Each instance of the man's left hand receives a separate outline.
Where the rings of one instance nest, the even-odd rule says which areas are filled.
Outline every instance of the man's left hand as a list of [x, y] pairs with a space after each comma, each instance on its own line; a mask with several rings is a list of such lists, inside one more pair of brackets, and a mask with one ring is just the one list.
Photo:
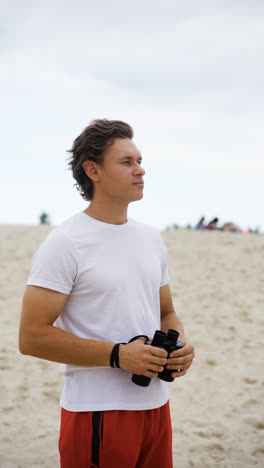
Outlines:
[[167, 363], [166, 368], [172, 370], [172, 371], [176, 370], [172, 374], [172, 378], [177, 378], [182, 376], [186, 374], [187, 371], [191, 365], [194, 358], [195, 357], [194, 348], [191, 344], [185, 342], [185, 346], [182, 348], [174, 351], [170, 353]]

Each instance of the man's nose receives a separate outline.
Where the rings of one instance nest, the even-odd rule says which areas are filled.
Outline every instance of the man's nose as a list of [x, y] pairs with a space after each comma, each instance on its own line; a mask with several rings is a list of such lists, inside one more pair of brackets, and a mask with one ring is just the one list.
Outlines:
[[145, 171], [141, 165], [137, 164], [135, 169], [134, 172], [137, 175], [145, 176], [143, 175], [145, 175]]

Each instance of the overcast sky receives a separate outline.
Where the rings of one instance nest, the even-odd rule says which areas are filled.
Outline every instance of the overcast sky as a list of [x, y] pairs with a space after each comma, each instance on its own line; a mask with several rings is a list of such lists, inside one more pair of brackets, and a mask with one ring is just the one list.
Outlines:
[[1, 161], [0, 192], [1, 200], [0, 223], [36, 224], [41, 211], [45, 210], [50, 214], [53, 224], [61, 222], [87, 206], [73, 186], [74, 182], [67, 168], [67, 152], [77, 135], [95, 118], [121, 119], [131, 124], [135, 133], [134, 141], [143, 154], [143, 166], [146, 170], [144, 199], [129, 208], [129, 216], [161, 228], [171, 223], [195, 223], [202, 214], [208, 219], [218, 215], [221, 223], [232, 220], [243, 228], [260, 226], [264, 230], [263, 194], [264, 190], [264, 144], [263, 133], [264, 111], [263, 85], [264, 81], [264, 2], [260, 0], [185, 0], [136, 0], [129, 2], [116, 0], [95, 2], [90, 0], [1, 1], [1, 84], [0, 88], [1, 116]]

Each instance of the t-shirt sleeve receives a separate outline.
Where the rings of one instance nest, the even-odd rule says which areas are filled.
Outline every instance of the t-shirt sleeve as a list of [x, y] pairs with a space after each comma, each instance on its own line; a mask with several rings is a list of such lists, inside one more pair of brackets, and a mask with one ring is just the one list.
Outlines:
[[168, 263], [168, 252], [163, 239], [161, 236], [162, 247], [161, 245], [162, 251], [162, 263], [161, 265], [162, 269], [161, 282], [160, 287], [167, 285], [169, 282]]
[[71, 292], [77, 273], [77, 260], [73, 244], [70, 238], [62, 232], [56, 229], [50, 233], [36, 252], [33, 257], [27, 285], [31, 285], [43, 287], [66, 294]]

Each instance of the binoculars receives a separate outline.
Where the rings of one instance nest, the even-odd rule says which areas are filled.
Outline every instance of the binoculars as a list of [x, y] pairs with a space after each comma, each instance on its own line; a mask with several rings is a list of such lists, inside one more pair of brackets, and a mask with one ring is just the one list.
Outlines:
[[[160, 330], [156, 330], [153, 338], [151, 342], [147, 341], [145, 344], [156, 347], [161, 348], [167, 351], [168, 355], [173, 351], [184, 347], [184, 343], [182, 341], [178, 340], [179, 332], [173, 329], [169, 329], [167, 334]], [[132, 374], [132, 381], [136, 384], [140, 386], [145, 387], [149, 386], [151, 378], [142, 375]], [[167, 382], [171, 382], [175, 380], [171, 375], [171, 374], [176, 371], [168, 369], [164, 367], [163, 371], [158, 374], [158, 377], [162, 380]]]

